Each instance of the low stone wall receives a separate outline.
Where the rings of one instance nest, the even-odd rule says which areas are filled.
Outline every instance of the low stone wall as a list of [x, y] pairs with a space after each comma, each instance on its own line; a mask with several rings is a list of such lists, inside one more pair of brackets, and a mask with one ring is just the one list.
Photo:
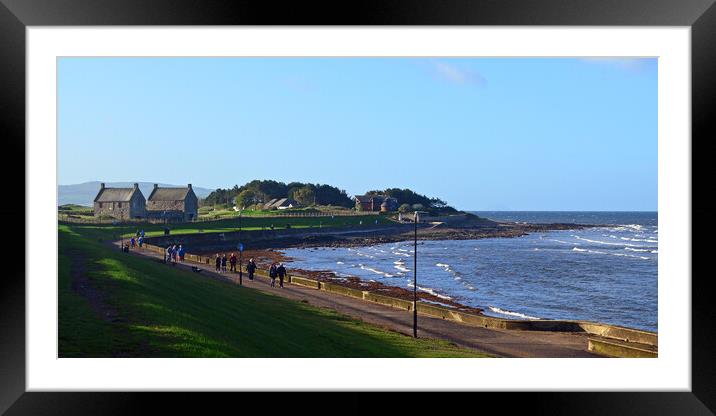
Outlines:
[[658, 344], [658, 334], [653, 332], [611, 325], [581, 321], [579, 324], [584, 332], [606, 338], [618, 339], [628, 342], [634, 342], [648, 345], [657, 346]]
[[594, 339], [590, 338], [588, 341], [588, 350], [597, 354], [611, 357], [626, 358], [658, 358], [658, 352], [647, 347], [630, 344], [627, 345], [602, 339]]
[[320, 289], [319, 282], [315, 280], [297, 276], [291, 275], [290, 279], [289, 280], [291, 284], [307, 287], [315, 289]]
[[336, 293], [346, 296], [363, 299], [366, 292], [360, 290], [347, 287], [332, 283], [326, 282], [318, 282], [319, 288], [325, 291]]
[[[650, 346], [658, 346], [658, 333], [600, 323], [585, 321], [555, 320], [510, 320], [482, 315], [472, 314], [447, 307], [418, 301], [416, 306], [419, 314], [459, 322], [467, 325], [498, 329], [533, 331], [579, 332], [622, 341], [642, 344]], [[292, 284], [360, 299], [407, 311], [413, 311], [413, 302], [406, 300], [346, 287], [335, 283], [324, 282], [297, 275], [290, 274], [287, 281]], [[186, 254], [184, 260], [205, 264], [207, 259], [211, 265], [212, 257]], [[150, 244], [145, 244], [145, 249], [163, 254], [164, 249]], [[256, 276], [267, 278], [266, 272], [257, 270]], [[617, 348], [607, 346], [603, 348]]]
[[365, 292], [364, 300], [388, 306], [395, 308], [402, 309], [409, 311], [413, 311], [413, 302], [397, 298], [395, 298], [370, 292]]

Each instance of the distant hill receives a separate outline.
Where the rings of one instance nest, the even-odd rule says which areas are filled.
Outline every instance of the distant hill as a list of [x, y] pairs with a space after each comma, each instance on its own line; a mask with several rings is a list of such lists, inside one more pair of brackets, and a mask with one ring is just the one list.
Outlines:
[[[58, 206], [68, 204], [75, 204], [87, 206], [92, 206], [94, 200], [100, 188], [100, 181], [93, 181], [79, 184], [63, 185], [58, 185]], [[146, 199], [153, 189], [154, 183], [150, 182], [138, 182], [141, 191]], [[193, 186], [193, 189], [198, 198], [205, 198], [213, 191], [210, 189]], [[105, 182], [106, 187], [132, 187], [134, 182]], [[164, 184], [160, 183], [159, 186], [170, 187], [187, 186], [185, 185], [178, 185]]]

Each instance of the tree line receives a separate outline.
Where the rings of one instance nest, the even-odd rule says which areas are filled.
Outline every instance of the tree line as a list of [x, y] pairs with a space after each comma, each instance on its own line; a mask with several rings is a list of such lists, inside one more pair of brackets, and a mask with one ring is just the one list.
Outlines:
[[[200, 201], [201, 205], [218, 205], [235, 203], [237, 206], [246, 208], [260, 204], [265, 204], [273, 199], [290, 198], [305, 206], [318, 205], [329, 205], [350, 208], [355, 207], [355, 199], [347, 195], [346, 191], [330, 185], [296, 182], [286, 183], [273, 180], [253, 180], [241, 186], [237, 185], [231, 188], [224, 189], [220, 188], [212, 192], [204, 199]], [[373, 190], [364, 194], [369, 196], [381, 195], [396, 198], [399, 204], [399, 212], [425, 211], [435, 214], [450, 214], [459, 212], [440, 198], [432, 198], [415, 192], [409, 189], [393, 188], [382, 190]]]
[[422, 211], [426, 211], [435, 214], [449, 214], [458, 212], [456, 209], [448, 205], [444, 200], [437, 198], [431, 198], [408, 189], [393, 188], [389, 188], [384, 190], [373, 190], [366, 193], [366, 195], [383, 195], [397, 199], [400, 205], [398, 210], [401, 212]]
[[254, 205], [266, 203], [273, 199], [284, 198], [292, 198], [304, 206], [317, 205], [330, 205], [350, 208], [354, 206], [354, 201], [344, 190], [328, 185], [297, 182], [286, 183], [273, 180], [253, 180], [241, 186], [236, 185], [232, 188], [225, 189], [219, 188], [212, 192], [202, 201], [203, 205], [230, 204], [235, 197], [236, 206], [247, 207]]

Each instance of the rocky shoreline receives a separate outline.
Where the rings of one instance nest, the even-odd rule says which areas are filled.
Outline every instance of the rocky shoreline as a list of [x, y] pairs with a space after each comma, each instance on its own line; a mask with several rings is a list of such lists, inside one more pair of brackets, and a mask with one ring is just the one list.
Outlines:
[[[413, 291], [402, 287], [390, 286], [374, 281], [365, 281], [356, 277], [339, 277], [330, 270], [319, 271], [290, 268], [291, 258], [284, 255], [281, 249], [287, 248], [346, 247], [361, 247], [394, 242], [412, 241], [415, 237], [414, 232], [395, 234], [381, 234], [377, 232], [370, 236], [318, 235], [298, 239], [286, 238], [271, 240], [263, 243], [263, 247], [257, 247], [243, 253], [244, 262], [253, 257], [260, 269], [268, 269], [271, 263], [285, 263], [290, 273], [321, 281], [334, 283], [347, 287], [413, 301]], [[524, 236], [532, 232], [580, 229], [603, 226], [586, 224], [534, 224], [512, 223], [493, 223], [489, 226], [452, 228], [433, 227], [429, 228], [418, 228], [417, 240], [470, 240], [488, 238], [512, 238]], [[445, 299], [426, 292], [417, 291], [418, 300], [449, 306], [459, 310], [471, 313], [482, 314], [482, 309], [461, 304], [451, 299]]]

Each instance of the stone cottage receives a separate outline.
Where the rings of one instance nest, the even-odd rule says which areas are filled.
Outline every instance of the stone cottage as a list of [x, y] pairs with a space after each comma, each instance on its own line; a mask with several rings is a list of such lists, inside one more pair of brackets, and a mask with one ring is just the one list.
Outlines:
[[136, 182], [131, 188], [107, 188], [104, 183], [101, 183], [99, 192], [94, 200], [94, 215], [97, 217], [102, 216], [111, 217], [124, 220], [131, 219], [138, 219], [146, 217], [146, 200]]
[[374, 211], [389, 212], [397, 210], [398, 206], [398, 200], [395, 198], [382, 195], [365, 195], [361, 196], [355, 196], [355, 204], [356, 210], [363, 211]]
[[147, 200], [146, 209], [148, 218], [172, 221], [192, 221], [196, 219], [198, 215], [198, 199], [193, 191], [191, 183], [185, 187], [173, 188], [165, 187], [160, 187], [155, 183], [153, 190]]

